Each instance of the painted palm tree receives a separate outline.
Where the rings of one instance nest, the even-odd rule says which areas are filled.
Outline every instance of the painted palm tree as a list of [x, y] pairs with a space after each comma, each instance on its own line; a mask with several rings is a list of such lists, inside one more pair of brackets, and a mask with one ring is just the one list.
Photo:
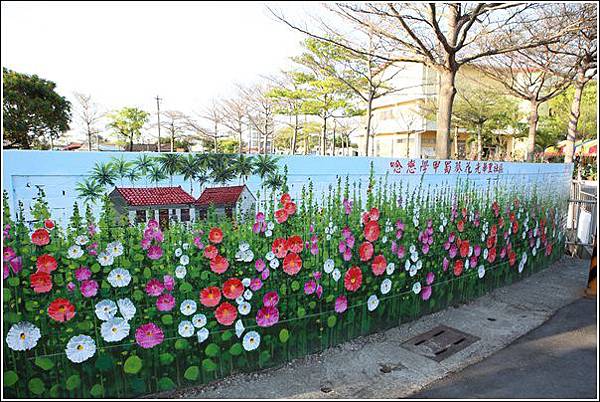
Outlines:
[[184, 180], [189, 180], [190, 186], [190, 194], [193, 194], [193, 181], [198, 175], [200, 171], [199, 161], [191, 154], [188, 154], [187, 157], [182, 157], [179, 166], [179, 172], [183, 176]]
[[133, 188], [134, 186], [135, 188], [135, 183], [139, 180], [141, 179], [142, 175], [141, 171], [137, 169], [133, 168], [131, 168], [128, 172], [125, 177], [129, 180]]
[[279, 173], [272, 173], [267, 176], [266, 175], [266, 179], [263, 184], [266, 188], [268, 188], [273, 192], [277, 191], [279, 189], [284, 185], [285, 181], [283, 176]]
[[194, 155], [200, 167], [205, 169], [205, 170], [209, 169], [212, 163], [215, 158], [215, 154], [205, 153], [198, 153]]
[[161, 155], [158, 159], [159, 165], [170, 178], [170, 185], [173, 186], [173, 176], [177, 174], [179, 171], [181, 160], [181, 156], [176, 153], [169, 153]]
[[265, 155], [259, 155], [255, 158], [254, 163], [254, 173], [259, 175], [262, 182], [265, 177], [271, 174], [275, 174], [278, 169], [278, 164], [279, 158], [267, 154]]
[[95, 204], [97, 200], [98, 200], [104, 195], [105, 187], [94, 180], [89, 178], [81, 182], [76, 184], [76, 189], [79, 198], [83, 199], [86, 204], [93, 203]]
[[114, 169], [113, 165], [110, 163], [101, 163], [97, 162], [92, 170], [91, 175], [91, 179], [93, 180], [103, 187], [110, 186], [114, 186], [118, 176]]
[[133, 162], [135, 169], [139, 171], [142, 175], [146, 175], [148, 172], [150, 168], [154, 163], [154, 158], [146, 154], [142, 154], [137, 158], [133, 161]]
[[168, 177], [160, 166], [154, 165], [149, 168], [148, 172], [147, 177], [149, 181], [155, 184], [156, 188], [160, 182], [164, 180]]
[[211, 176], [206, 168], [201, 168], [198, 173], [196, 177], [196, 181], [198, 182], [200, 186], [199, 190], [199, 194], [201, 194], [206, 183], [210, 182], [211, 178]]
[[133, 167], [133, 163], [124, 159], [123, 156], [119, 158], [112, 158], [110, 162], [116, 174], [120, 181], [121, 186], [123, 186], [123, 179], [128, 177], [130, 171]]
[[242, 182], [245, 183], [254, 171], [254, 158], [243, 155], [245, 154], [241, 154], [234, 160], [234, 167]]
[[229, 181], [234, 180], [237, 175], [235, 167], [233, 165], [231, 156], [223, 154], [220, 154], [214, 159], [211, 165], [211, 173], [212, 181], [223, 185], [227, 184]]

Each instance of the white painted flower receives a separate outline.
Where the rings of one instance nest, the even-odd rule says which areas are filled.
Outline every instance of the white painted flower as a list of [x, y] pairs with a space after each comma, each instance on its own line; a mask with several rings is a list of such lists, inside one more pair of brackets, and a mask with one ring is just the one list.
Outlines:
[[525, 264], [527, 261], [527, 259], [528, 257], [526, 252], [523, 252], [521, 259]]
[[235, 300], [235, 301], [238, 305], [243, 302], [244, 302], [245, 299], [244, 299], [243, 295], [238, 296]]
[[68, 248], [68, 258], [73, 259], [77, 259], [81, 257], [84, 253], [82, 249], [79, 245], [74, 245]]
[[483, 255], [483, 259], [487, 259], [488, 255], [488, 249], [486, 248], [484, 248]]
[[194, 330], [194, 326], [191, 321], [185, 320], [183, 322], [182, 320], [178, 326], [178, 331], [179, 335], [185, 338], [191, 337], [194, 333], [195, 329]]
[[246, 289], [243, 294], [244, 299], [249, 300], [251, 300], [253, 296], [253, 292], [249, 289]]
[[270, 260], [269, 265], [272, 269], [277, 269], [279, 267], [280, 263], [278, 259], [276, 258], [272, 258], [274, 259]]
[[414, 254], [416, 251], [416, 247], [415, 245], [411, 245], [409, 248], [409, 252], [410, 254]]
[[242, 281], [241, 280], [243, 286], [246, 287], [250, 286], [251, 282], [251, 279], [249, 278], [243, 278]]
[[481, 242], [485, 242], [486, 238], [486, 234], [485, 232], [481, 234]]
[[524, 260], [521, 260], [518, 265], [518, 272], [521, 273], [523, 271], [525, 264], [523, 261]]
[[260, 344], [261, 338], [259, 334], [255, 331], [251, 331], [247, 332], [243, 339], [242, 344], [243, 346], [246, 351], [252, 351], [258, 348]]
[[541, 239], [539, 238], [536, 239], [536, 243], [535, 247], [538, 248], [539, 248], [541, 243]]
[[184, 251], [180, 248], [177, 248], [174, 253], [175, 257], [179, 258], [180, 257], [182, 256], [183, 252]]
[[535, 257], [537, 253], [537, 249], [534, 247], [532, 250], [532, 256], [533, 256]]
[[182, 265], [180, 265], [176, 267], [175, 271], [175, 275], [178, 279], [182, 279], [186, 277], [187, 271], [186, 267]]
[[332, 236], [331, 234], [326, 234], [326, 240], [329, 241], [331, 240]]
[[411, 265], [409, 270], [409, 274], [411, 278], [412, 277], [416, 275], [418, 271], [418, 269], [416, 265]]
[[245, 315], [244, 316], [249, 314], [251, 310], [251, 306], [249, 302], [244, 301], [238, 305], [238, 311], [241, 315]]
[[525, 240], [526, 236], [526, 231], [523, 231], [522, 235], [522, 239]]
[[423, 262], [421, 261], [423, 260], [418, 260], [420, 261], [417, 261], [415, 265], [417, 269], [418, 270], [422, 269]]
[[266, 260], [270, 261], [274, 259], [275, 258], [275, 254], [271, 251], [270, 251], [268, 252], [267, 252], [265, 256]]
[[418, 253], [414, 252], [416, 253], [411, 253], [411, 260], [414, 262], [418, 261], [419, 257], [418, 258]]
[[95, 313], [98, 318], [103, 321], [106, 321], [114, 317], [117, 312], [117, 304], [113, 301], [108, 299], [104, 299], [95, 305]]
[[181, 265], [185, 266], [189, 264], [189, 256], [186, 255], [182, 255], [179, 261]]
[[128, 286], [132, 279], [131, 275], [128, 270], [121, 268], [118, 268], [111, 270], [107, 277], [107, 281], [109, 282], [112, 287], [124, 287]]
[[267, 223], [267, 229], [272, 231], [275, 227], [275, 226], [274, 222], [271, 221]]
[[118, 308], [120, 313], [124, 319], [128, 321], [134, 317], [136, 312], [136, 308], [133, 302], [128, 298], [124, 298], [122, 299], [118, 299], [117, 302]]
[[192, 314], [196, 313], [197, 309], [197, 305], [195, 301], [193, 300], [187, 299], [182, 302], [180, 306], [180, 311], [183, 315], [188, 316], [192, 315]]
[[472, 256], [473, 252], [473, 247], [471, 246], [469, 246], [468, 255], [470, 257]]
[[94, 340], [90, 336], [86, 335], [78, 335], [71, 338], [67, 344], [65, 350], [67, 358], [71, 361], [75, 363], [80, 363], [85, 361], [91, 358], [95, 354], [96, 350], [96, 345]]
[[410, 260], [407, 259], [405, 263], [405, 271], [409, 271], [411, 267], [411, 264]]
[[418, 228], [419, 223], [419, 219], [416, 217], [413, 218], [413, 223], [416, 229], [417, 226]]
[[110, 253], [106, 252], [100, 252], [97, 258], [98, 262], [101, 266], [110, 266], [112, 265], [114, 261], [114, 257]]
[[122, 255], [124, 251], [124, 248], [120, 241], [114, 241], [116, 242], [109, 243], [107, 246], [106, 251], [114, 257], [118, 257]]
[[198, 343], [203, 343], [208, 338], [209, 334], [209, 331], [205, 326], [197, 331], [197, 335]]
[[379, 304], [379, 300], [376, 295], [372, 295], [368, 298], [367, 302], [367, 306], [369, 311], [373, 311], [377, 308]]
[[390, 292], [392, 285], [392, 281], [388, 278], [387, 278], [383, 280], [380, 286], [380, 290], [383, 295], [385, 295]]
[[484, 277], [485, 275], [485, 267], [482, 265], [481, 264], [478, 268], [478, 276], [480, 279]]
[[333, 259], [329, 258], [324, 263], [324, 272], [328, 274], [332, 273], [335, 267], [335, 263]]
[[268, 229], [264, 232], [266, 237], [271, 237], [272, 235], [272, 230]]
[[394, 273], [395, 269], [395, 263], [393, 262], [389, 262], [386, 268], [386, 274], [388, 275], [392, 275]]
[[117, 342], [125, 338], [129, 335], [130, 330], [130, 326], [128, 322], [123, 318], [118, 317], [114, 317], [106, 321], [101, 324], [101, 334], [103, 339], [107, 342]]
[[440, 233], [443, 233], [444, 229], [444, 226], [442, 225], [440, 225], [438, 229]]
[[192, 318], [192, 322], [193, 326], [197, 328], [200, 328], [204, 327], [207, 323], [207, 318], [204, 314], [200, 313], [196, 313]]
[[415, 294], [419, 294], [421, 290], [421, 286], [420, 282], [415, 282], [412, 287], [412, 290]]
[[250, 246], [248, 242], [244, 241], [239, 244], [239, 250], [244, 251], [249, 250], [250, 248]]
[[244, 259], [244, 251], [240, 250], [239, 250], [235, 253], [235, 257], [236, 261], [243, 261]]
[[245, 328], [241, 319], [238, 319], [235, 324], [235, 329], [236, 335], [239, 339], [242, 336], [245, 330]]
[[75, 243], [78, 245], [82, 246], [87, 244], [89, 240], [90, 239], [86, 236], [84, 235], [80, 235], [75, 238]]
[[385, 243], [383, 244], [387, 243], [388, 239], [387, 236], [384, 235], [381, 239], [382, 243]]
[[245, 262], [252, 262], [254, 258], [254, 254], [252, 250], [246, 250], [243, 255], [241, 259]]
[[336, 283], [337, 282], [338, 282], [341, 277], [341, 273], [339, 269], [337, 268], [335, 268], [332, 272], [332, 277]]
[[11, 326], [6, 337], [6, 342], [9, 348], [16, 351], [22, 351], [29, 350], [35, 347], [41, 337], [40, 329], [32, 323], [25, 321], [21, 321]]
[[189, 248], [189, 243], [183, 243], [182, 246], [183, 250], [188, 250]]

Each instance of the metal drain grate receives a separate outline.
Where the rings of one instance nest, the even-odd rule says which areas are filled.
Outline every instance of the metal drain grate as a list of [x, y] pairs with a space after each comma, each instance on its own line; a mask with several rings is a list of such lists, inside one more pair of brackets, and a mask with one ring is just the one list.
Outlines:
[[409, 350], [438, 362], [443, 360], [463, 349], [480, 339], [475, 336], [444, 325], [441, 325], [431, 330], [416, 336], [404, 342], [402, 346]]

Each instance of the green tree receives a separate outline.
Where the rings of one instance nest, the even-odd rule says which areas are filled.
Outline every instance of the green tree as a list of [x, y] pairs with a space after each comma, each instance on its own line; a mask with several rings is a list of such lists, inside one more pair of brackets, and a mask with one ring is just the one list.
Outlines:
[[104, 194], [105, 187], [93, 179], [88, 178], [81, 182], [76, 184], [76, 189], [79, 198], [83, 199], [87, 205], [91, 204], [95, 204], [100, 197]]
[[107, 115], [110, 121], [108, 127], [113, 130], [118, 136], [123, 138], [129, 145], [129, 151], [133, 151], [133, 146], [134, 140], [138, 139], [141, 134], [141, 130], [148, 120], [149, 113], [134, 107], [125, 107]]
[[179, 173], [183, 176], [184, 180], [189, 180], [190, 188], [190, 193], [193, 194], [193, 181], [198, 175], [201, 169], [198, 160], [191, 154], [189, 154], [185, 157], [181, 158], [179, 165]]
[[52, 147], [53, 141], [63, 133], [69, 130], [69, 125], [71, 118], [71, 105], [69, 101], [55, 91], [56, 86], [54, 82], [40, 78], [36, 75], [27, 75], [3, 68], [3, 136], [5, 143], [4, 148], [20, 148], [29, 149], [35, 146], [42, 146], [45, 142], [45, 137], [49, 138]]
[[72, 231], [73, 235], [74, 234], [78, 235], [83, 227], [83, 220], [80, 213], [79, 208], [78, 202], [74, 202], [73, 206], [73, 210], [70, 218], [70, 222], [69, 226]]
[[167, 175], [161, 167], [157, 165], [152, 165], [148, 170], [147, 177], [149, 181], [155, 184], [155, 187], [158, 187], [158, 185], [161, 181], [165, 180], [168, 176]]
[[234, 161], [234, 167], [236, 172], [244, 184], [252, 174], [254, 170], [254, 158], [250, 157], [240, 154]]
[[103, 187], [110, 186], [114, 186], [117, 179], [118, 175], [114, 167], [111, 163], [104, 163], [96, 162], [92, 170], [91, 175], [92, 180], [93, 180]]
[[211, 173], [212, 181], [219, 184], [224, 185], [233, 180], [237, 176], [235, 167], [233, 165], [233, 156], [225, 154], [217, 154], [212, 162], [211, 167]]
[[131, 171], [134, 166], [132, 162], [126, 160], [122, 157], [119, 158], [113, 157], [110, 162], [116, 175], [120, 181], [122, 187], [124, 178], [128, 178]]
[[262, 182], [267, 175], [276, 173], [278, 169], [278, 164], [279, 158], [273, 156], [266, 154], [268, 155], [259, 155], [255, 158], [254, 163], [254, 173], [260, 177]]
[[173, 176], [177, 174], [180, 171], [181, 157], [178, 153], [167, 153], [159, 156], [158, 161], [159, 165], [170, 178], [170, 185], [173, 186]]

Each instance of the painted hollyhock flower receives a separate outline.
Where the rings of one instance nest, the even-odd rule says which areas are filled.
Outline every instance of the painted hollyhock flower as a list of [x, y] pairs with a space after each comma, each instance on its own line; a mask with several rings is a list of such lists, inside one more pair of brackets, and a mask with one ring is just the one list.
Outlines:
[[131, 275], [128, 270], [121, 268], [117, 268], [110, 271], [107, 277], [107, 280], [112, 287], [124, 287], [128, 286], [132, 279]]
[[277, 223], [281, 224], [287, 221], [288, 217], [288, 214], [285, 209], [279, 209], [275, 211], [274, 216]]
[[359, 248], [359, 252], [360, 260], [364, 262], [368, 261], [372, 258], [374, 251], [374, 249], [372, 243], [368, 242], [363, 242]]
[[421, 290], [420, 294], [423, 301], [428, 301], [432, 294], [432, 286], [427, 285], [429, 286], [424, 286]]
[[44, 246], [50, 243], [50, 237], [48, 231], [42, 228], [40, 229], [35, 230], [31, 236], [31, 240], [34, 245], [39, 246]]
[[354, 266], [349, 269], [346, 273], [344, 277], [344, 285], [346, 289], [351, 292], [357, 291], [360, 287], [362, 283], [362, 272], [359, 267]]
[[102, 252], [98, 254], [97, 260], [100, 265], [104, 267], [106, 266], [110, 266], [114, 263], [114, 258], [110, 253], [106, 252]]
[[101, 334], [104, 341], [109, 342], [117, 342], [122, 340], [128, 336], [130, 331], [130, 326], [127, 320], [119, 317], [115, 317], [101, 324]]
[[87, 298], [93, 297], [97, 295], [99, 287], [98, 283], [94, 280], [86, 280], [81, 282], [80, 287], [80, 291], [83, 296]]
[[193, 316], [191, 321], [194, 327], [196, 328], [200, 328], [204, 327], [207, 323], [207, 316], [201, 313], [198, 313]]
[[75, 363], [81, 363], [89, 359], [95, 355], [96, 351], [96, 345], [94, 339], [87, 335], [79, 335], [71, 338], [67, 344], [65, 350], [66, 355], [69, 360]]
[[[288, 249], [287, 244], [287, 242], [285, 238], [277, 238], [273, 241], [272, 245], [271, 250], [274, 256], [278, 258], [284, 258], [287, 254]], [[271, 261], [274, 258], [270, 258]]]
[[209, 232], [209, 233], [208, 237], [210, 242], [214, 244], [219, 244], [222, 242], [223, 238], [223, 233], [221, 229], [217, 227], [213, 227]]
[[316, 292], [317, 286], [316, 280], [312, 279], [308, 281], [307, 281], [304, 286], [304, 293], [307, 295], [311, 295]]
[[346, 215], [350, 215], [352, 211], [353, 203], [353, 201], [348, 199], [344, 198], [343, 203], [344, 211]]
[[391, 290], [392, 286], [392, 281], [388, 278], [387, 278], [383, 280], [380, 286], [380, 292], [384, 295], [388, 294]]
[[95, 305], [95, 313], [98, 319], [103, 320], [101, 321], [106, 321], [114, 317], [118, 310], [117, 305], [114, 301], [108, 299], [104, 299]]
[[48, 308], [48, 315], [54, 320], [58, 322], [65, 322], [71, 320], [75, 315], [75, 308], [73, 304], [71, 304], [69, 300], [62, 298], [58, 298], [51, 302]]
[[369, 311], [373, 311], [377, 308], [379, 304], [379, 300], [376, 295], [372, 295], [368, 298], [367, 303], [367, 307]]
[[297, 254], [293, 253], [289, 253], [283, 260], [283, 271], [289, 275], [292, 276], [296, 275], [300, 271], [302, 267], [302, 260]]
[[220, 255], [216, 255], [210, 262], [210, 267], [212, 272], [219, 274], [222, 274], [227, 271], [227, 270], [229, 266], [229, 261], [224, 257]]
[[303, 250], [303, 241], [301, 237], [297, 235], [296, 235], [289, 237], [286, 242], [287, 251], [298, 254], [299, 253]]
[[196, 302], [190, 299], [187, 299], [182, 302], [180, 306], [180, 311], [183, 315], [188, 316], [195, 314], [197, 310], [197, 306]]
[[279, 297], [277, 292], [275, 291], [268, 291], [263, 297], [263, 305], [267, 307], [273, 307], [277, 305], [279, 301]]
[[343, 313], [347, 310], [348, 306], [348, 301], [346, 297], [347, 296], [341, 295], [336, 298], [334, 308], [335, 312], [340, 314]]
[[132, 301], [128, 298], [124, 298], [122, 299], [118, 299], [117, 301], [118, 309], [123, 318], [128, 321], [132, 319], [135, 315], [136, 311], [136, 308]]
[[190, 321], [186, 320], [179, 322], [178, 329], [178, 334], [183, 337], [186, 338], [193, 336], [195, 331], [194, 325]]
[[252, 351], [257, 349], [259, 347], [261, 339], [260, 335], [255, 331], [248, 331], [244, 336], [242, 343], [244, 350], [248, 351]]
[[464, 268], [464, 264], [463, 260], [456, 260], [454, 264], [453, 272], [455, 276], [460, 276], [462, 273]]
[[35, 293], [45, 293], [49, 292], [52, 288], [52, 284], [51, 275], [48, 273], [39, 271], [30, 275], [30, 285], [32, 289], [33, 289]]
[[261, 327], [270, 327], [276, 324], [279, 320], [279, 312], [277, 308], [273, 306], [264, 306], [257, 312], [256, 319], [257, 325]]
[[135, 335], [136, 341], [139, 346], [145, 349], [149, 349], [154, 347], [162, 343], [164, 339], [164, 334], [161, 328], [154, 323], [150, 322], [142, 325], [137, 328]]
[[168, 293], [164, 293], [157, 297], [156, 304], [157, 310], [165, 312], [170, 311], [174, 308], [175, 304], [175, 299], [172, 295]]
[[234, 300], [242, 295], [244, 291], [244, 286], [241, 280], [237, 278], [230, 278], [224, 282], [222, 288], [223, 294], [227, 299]]
[[80, 282], [91, 278], [92, 274], [91, 270], [88, 267], [82, 266], [81, 267], [75, 270], [75, 276], [76, 280]]
[[385, 271], [387, 267], [387, 262], [384, 256], [380, 254], [374, 257], [371, 265], [372, 269], [374, 275], [378, 276], [382, 275]]
[[372, 242], [376, 241], [379, 237], [380, 233], [380, 229], [379, 225], [377, 221], [370, 221], [365, 224], [363, 231], [364, 236], [367, 241]]
[[55, 258], [51, 255], [47, 254], [42, 254], [44, 255], [39, 256], [36, 261], [36, 266], [38, 271], [41, 272], [51, 273], [53, 271], [57, 269], [58, 264]]
[[219, 324], [228, 326], [232, 324], [236, 320], [237, 316], [237, 309], [233, 305], [228, 302], [223, 302], [216, 308], [215, 313], [215, 318]]
[[70, 247], [69, 248], [67, 254], [68, 258], [73, 259], [78, 259], [83, 256], [84, 252], [80, 245], [74, 245]]
[[420, 293], [422, 289], [421, 284], [420, 282], [415, 282], [412, 287], [412, 289], [413, 293], [418, 294]]
[[152, 260], [157, 260], [161, 258], [163, 254], [163, 252], [162, 248], [158, 245], [153, 245], [148, 248], [147, 255], [147, 257]]
[[41, 337], [41, 333], [38, 327], [29, 322], [22, 321], [12, 325], [8, 331], [6, 338], [6, 342], [9, 348], [16, 351], [23, 351], [33, 349], [37, 344]]
[[14, 250], [10, 247], [4, 247], [3, 250], [3, 261], [6, 262], [10, 261], [11, 260], [16, 257], [16, 254]]
[[155, 278], [149, 280], [145, 288], [146, 293], [150, 296], [154, 296], [155, 297], [161, 295], [164, 290], [164, 284], [159, 280]]

